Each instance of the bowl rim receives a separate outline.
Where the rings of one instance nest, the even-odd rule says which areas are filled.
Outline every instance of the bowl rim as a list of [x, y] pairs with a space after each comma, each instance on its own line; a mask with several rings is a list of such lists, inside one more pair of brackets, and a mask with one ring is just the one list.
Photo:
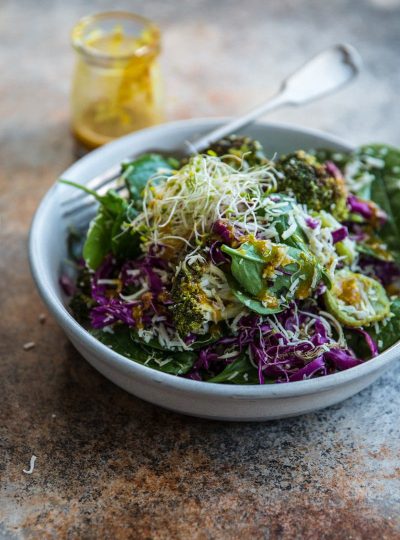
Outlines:
[[[57, 179], [41, 200], [34, 214], [29, 233], [28, 245], [30, 270], [35, 283], [44, 302], [61, 327], [81, 343], [85, 344], [112, 367], [143, 381], [150, 381], [173, 389], [198, 395], [255, 399], [293, 397], [325, 391], [339, 385], [349, 383], [355, 379], [372, 374], [394, 360], [395, 350], [400, 347], [400, 343], [396, 343], [376, 357], [350, 369], [318, 378], [276, 384], [258, 385], [217, 384], [204, 381], [197, 381], [155, 370], [116, 353], [87, 332], [71, 315], [48, 281], [43, 279], [41, 269], [47, 266], [45, 262], [38, 259], [36, 246], [40, 240], [37, 235], [45, 211], [51, 203], [58, 186]], [[144, 134], [167, 133], [181, 127], [195, 129], [217, 126], [229, 118], [213, 117], [174, 121], [141, 130], [118, 139], [91, 152], [75, 162], [62, 173], [62, 178], [67, 178], [84, 165], [95, 161], [98, 156], [103, 154], [112, 156], [116, 149], [124, 145], [132, 148], [136, 139], [140, 139]], [[257, 125], [321, 138], [328, 143], [336, 144], [350, 150], [355, 147], [341, 138], [323, 131], [304, 127], [289, 123], [277, 122], [258, 122]]]

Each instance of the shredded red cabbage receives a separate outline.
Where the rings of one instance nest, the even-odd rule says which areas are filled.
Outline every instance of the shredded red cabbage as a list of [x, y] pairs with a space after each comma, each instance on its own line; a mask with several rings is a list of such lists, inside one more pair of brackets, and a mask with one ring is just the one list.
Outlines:
[[341, 171], [337, 165], [334, 162], [330, 161], [326, 161], [325, 164], [326, 171], [335, 178], [338, 179], [343, 178], [342, 172]]
[[347, 200], [348, 205], [351, 211], [352, 212], [360, 215], [369, 221], [371, 219], [373, 214], [370, 206], [367, 202], [360, 199], [354, 195], [350, 195]]
[[224, 244], [231, 246], [243, 236], [236, 228], [231, 225], [225, 220], [219, 219], [214, 224], [212, 229], [214, 233], [220, 237]]
[[351, 352], [349, 351], [337, 348], [333, 348], [328, 351], [324, 353], [324, 359], [332, 363], [334, 367], [340, 370], [345, 370], [356, 366], [361, 364], [363, 361], [353, 356]]
[[[217, 374], [227, 365], [231, 363], [243, 353], [249, 354], [253, 364], [257, 369], [260, 384], [264, 384], [266, 378], [272, 378], [279, 382], [299, 380], [325, 374], [329, 371], [346, 369], [362, 362], [349, 351], [333, 348], [325, 352], [321, 346], [332, 342], [327, 333], [327, 329], [318, 317], [314, 318], [313, 330], [307, 341], [300, 341], [289, 342], [288, 333], [293, 332], [301, 326], [310, 322], [310, 316], [300, 312], [293, 305], [287, 310], [278, 314], [276, 318], [286, 333], [277, 331], [256, 314], [243, 317], [239, 322], [239, 329], [237, 335], [224, 337], [199, 352], [198, 359], [194, 367], [194, 372], [199, 373], [203, 370]], [[223, 358], [227, 351], [231, 351], [228, 359]]]
[[92, 309], [90, 313], [90, 317], [91, 323], [94, 328], [103, 328], [111, 325], [117, 322], [122, 322], [131, 327], [136, 326], [136, 321], [133, 317], [132, 312], [132, 308], [140, 304], [138, 301], [128, 303], [115, 299], [110, 299], [108, 303], [97, 306]]
[[312, 216], [307, 216], [305, 219], [306, 225], [310, 228], [314, 230], [319, 226], [320, 222], [320, 221], [311, 217]]
[[322, 375], [327, 375], [327, 368], [325, 364], [324, 357], [320, 356], [310, 362], [305, 366], [293, 374], [288, 377], [290, 382], [303, 380], [311, 378], [317, 374]]
[[333, 243], [335, 244], [338, 242], [342, 241], [346, 238], [348, 237], [348, 231], [347, 227], [343, 226], [338, 229], [334, 231], [332, 231], [332, 235]]
[[[168, 311], [164, 308], [171, 302], [157, 270], [165, 270], [166, 262], [154, 254], [150, 254], [133, 261], [129, 261], [123, 264], [119, 271], [115, 260], [111, 255], [107, 256], [103, 263], [93, 275], [91, 283], [91, 295], [98, 305], [91, 309], [90, 316], [91, 323], [94, 328], [103, 328], [117, 322], [121, 322], [131, 327], [139, 325], [150, 326], [154, 316], [163, 313], [166, 317], [165, 323], [169, 324]], [[115, 287], [110, 287], [109, 283], [103, 283], [102, 280], [115, 279], [119, 280], [125, 297], [130, 297], [129, 289], [140, 289], [143, 283], [147, 283], [147, 297], [145, 302], [141, 299], [128, 300], [121, 298]], [[136, 316], [133, 315], [133, 307], [137, 310]]]
[[218, 266], [225, 263], [229, 262], [229, 260], [221, 250], [221, 246], [224, 244], [220, 241], [215, 241], [210, 247], [210, 256], [212, 263]]

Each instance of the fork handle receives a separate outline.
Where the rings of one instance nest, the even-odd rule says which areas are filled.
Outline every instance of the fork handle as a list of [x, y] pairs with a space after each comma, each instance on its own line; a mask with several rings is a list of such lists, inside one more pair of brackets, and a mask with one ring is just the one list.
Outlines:
[[228, 135], [236, 132], [252, 123], [256, 119], [270, 111], [275, 110], [284, 105], [288, 104], [286, 97], [281, 91], [279, 93], [263, 104], [254, 108], [247, 113], [239, 117], [234, 119], [210, 132], [193, 142], [187, 142], [185, 143], [187, 151], [191, 154], [194, 153], [200, 153], [214, 143]]
[[359, 73], [361, 65], [361, 59], [357, 51], [351, 46], [344, 44], [338, 44], [323, 51], [312, 58], [283, 81], [278, 93], [270, 99], [247, 113], [212, 131], [196, 141], [186, 144], [187, 150], [202, 152], [211, 144], [231, 133], [235, 133], [269, 111], [274, 110], [283, 105], [302, 105], [328, 95], [347, 84]]

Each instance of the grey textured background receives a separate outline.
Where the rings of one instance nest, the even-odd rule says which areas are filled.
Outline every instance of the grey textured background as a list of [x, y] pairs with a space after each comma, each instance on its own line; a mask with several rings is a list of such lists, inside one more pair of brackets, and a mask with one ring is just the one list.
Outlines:
[[[335, 407], [295, 419], [256, 424], [222, 424], [187, 418], [153, 407], [117, 389], [86, 364], [48, 315], [45, 325], [38, 322], [38, 315], [46, 312], [33, 287], [27, 263], [26, 245], [29, 224], [38, 201], [62, 170], [75, 159], [69, 131], [68, 93], [73, 60], [69, 44], [69, 30], [81, 15], [110, 8], [127, 8], [144, 14], [160, 23], [164, 38], [163, 64], [170, 118], [236, 114], [273, 94], [280, 79], [312, 54], [333, 43], [344, 41], [354, 44], [364, 57], [365, 69], [356, 84], [327, 99], [301, 109], [280, 111], [269, 118], [327, 130], [356, 143], [379, 140], [400, 144], [400, 0], [307, 0], [123, 1], [116, 3], [101, 1], [0, 0], [0, 14], [0, 332], [0, 538], [139, 538], [394, 539], [400, 538], [400, 405], [398, 365], [363, 393]], [[36, 469], [30, 477], [22, 473], [33, 453], [37, 456]], [[22, 351], [23, 343], [33, 340], [37, 345], [32, 351]]]

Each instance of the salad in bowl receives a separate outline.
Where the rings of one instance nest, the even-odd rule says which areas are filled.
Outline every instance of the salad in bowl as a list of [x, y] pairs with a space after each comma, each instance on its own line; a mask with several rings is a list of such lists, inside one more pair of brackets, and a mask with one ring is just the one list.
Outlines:
[[59, 281], [70, 298], [69, 307], [76, 320], [101, 342], [127, 358], [154, 369], [196, 381], [250, 385], [278, 384], [326, 376], [367, 362], [398, 340], [400, 329], [400, 272], [399, 213], [400, 151], [386, 145], [368, 145], [347, 153], [326, 149], [301, 149], [282, 155], [274, 155], [273, 141], [265, 148], [249, 137], [233, 135], [211, 146], [206, 152], [182, 159], [158, 154], [145, 154], [121, 165], [120, 189], [100, 195], [81, 184], [61, 180], [91, 194], [98, 202], [97, 212], [87, 228], [71, 229], [68, 239], [70, 264], [65, 266]]

